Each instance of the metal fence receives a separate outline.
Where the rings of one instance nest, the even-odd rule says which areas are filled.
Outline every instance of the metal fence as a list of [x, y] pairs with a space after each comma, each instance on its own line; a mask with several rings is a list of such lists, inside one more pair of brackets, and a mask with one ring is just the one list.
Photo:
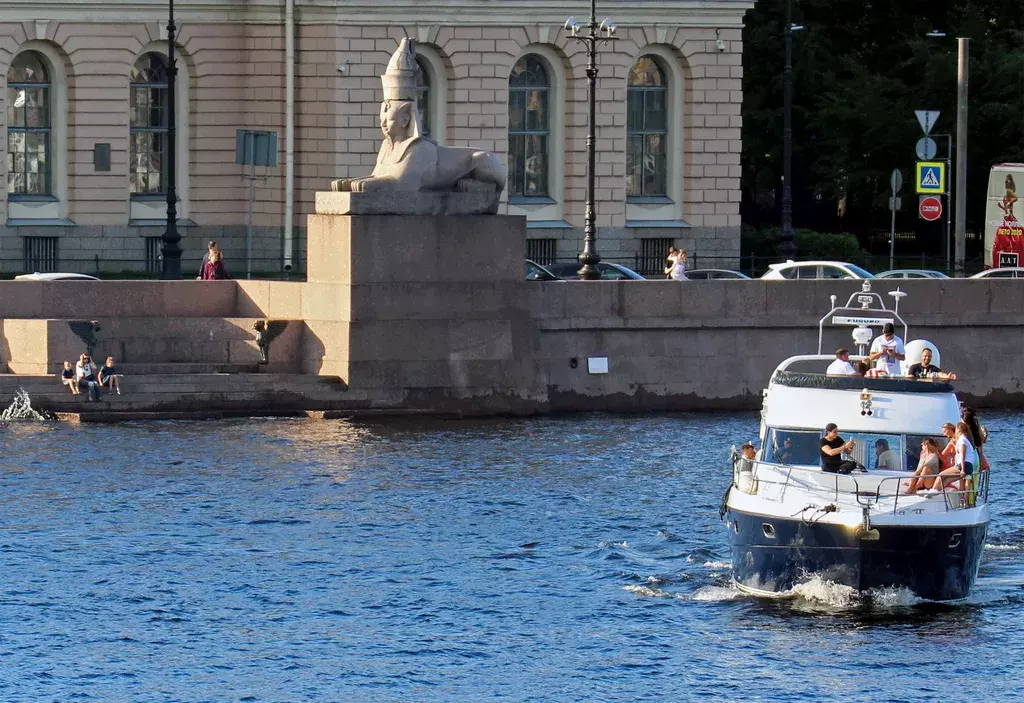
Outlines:
[[[650, 279], [668, 278], [663, 272], [667, 262], [663, 255], [656, 256], [645, 252], [638, 252], [631, 257], [609, 258], [602, 258], [603, 262], [620, 264], [628, 267]], [[894, 257], [893, 269], [919, 269], [939, 271], [953, 277], [953, 270], [947, 270], [945, 257], [929, 255], [907, 255]], [[739, 271], [753, 278], [757, 278], [767, 272], [771, 264], [783, 262], [780, 256], [757, 256], [749, 254], [740, 257], [734, 270]], [[870, 255], [866, 261], [859, 261], [858, 265], [873, 273], [878, 273], [889, 269], [889, 254]], [[689, 253], [687, 269], [696, 269], [709, 267], [722, 268], [719, 257], [701, 257], [699, 253]], [[965, 275], [971, 275], [984, 269], [984, 258], [980, 255], [965, 260]], [[576, 257], [559, 257], [550, 263], [576, 262]], [[793, 260], [798, 261], [821, 260], [821, 257], [801, 256], [797, 255]], [[663, 251], [667, 253], [667, 246]]]
[[[57, 237], [25, 237], [21, 256], [17, 257], [17, 251], [4, 250], [0, 255], [0, 279], [10, 279], [19, 274], [58, 272], [87, 274], [103, 279], [159, 279], [162, 270], [161, 241], [160, 237], [147, 238], [144, 261], [141, 257], [129, 258], [108, 258], [97, 254], [91, 259], [60, 259]], [[281, 271], [281, 257], [267, 258], [253, 257], [252, 262], [252, 279], [305, 281], [305, 261], [295, 260], [295, 268], [289, 272]], [[230, 278], [246, 279], [246, 262], [243, 254], [239, 259], [229, 255], [225, 257], [225, 267]], [[200, 262], [192, 257], [182, 260], [182, 274], [184, 279], [194, 279], [199, 275]]]
[[41, 237], [25, 236], [23, 240], [23, 247], [22, 266], [25, 272], [53, 272], [59, 269], [58, 237]]

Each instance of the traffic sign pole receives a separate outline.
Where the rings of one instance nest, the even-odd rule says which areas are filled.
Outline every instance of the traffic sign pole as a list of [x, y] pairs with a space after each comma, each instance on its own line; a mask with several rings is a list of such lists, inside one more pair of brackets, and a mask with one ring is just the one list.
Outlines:
[[898, 200], [897, 195], [902, 185], [902, 174], [898, 169], [894, 169], [891, 174], [890, 182], [892, 194], [890, 202], [891, 216], [890, 249], [890, 257], [889, 270], [895, 268], [894, 263], [895, 220]]

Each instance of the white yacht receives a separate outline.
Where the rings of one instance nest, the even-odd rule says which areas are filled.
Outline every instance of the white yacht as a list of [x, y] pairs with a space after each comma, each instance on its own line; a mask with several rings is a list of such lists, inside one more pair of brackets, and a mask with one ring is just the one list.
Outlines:
[[[941, 450], [948, 440], [940, 433], [943, 423], [961, 420], [959, 402], [950, 382], [824, 375], [834, 355], [821, 353], [825, 327], [852, 327], [862, 360], [876, 330], [891, 321], [907, 339], [907, 325], [897, 312], [903, 291], [892, 291], [896, 303], [891, 310], [866, 280], [841, 308], [832, 295], [832, 309], [819, 322], [818, 354], [789, 357], [776, 368], [764, 393], [759, 435], [761, 447], [753, 461], [744, 461], [733, 451], [733, 482], [724, 499], [721, 512], [730, 533], [733, 576], [739, 589], [759, 595], [780, 595], [814, 576], [863, 591], [879, 588], [907, 588], [923, 600], [950, 601], [966, 598], [973, 587], [983, 549], [988, 522], [988, 472], [976, 467], [973, 476], [936, 493], [907, 493], [907, 483], [917, 466], [922, 438], [935, 437]], [[827, 423], [835, 423], [844, 440], [854, 439], [853, 448], [842, 458], [858, 464], [851, 474], [825, 473], [820, 464], [820, 441]], [[932, 349], [934, 364], [939, 364], [939, 350], [928, 341], [908, 342], [905, 366], [919, 360], [924, 347]]]

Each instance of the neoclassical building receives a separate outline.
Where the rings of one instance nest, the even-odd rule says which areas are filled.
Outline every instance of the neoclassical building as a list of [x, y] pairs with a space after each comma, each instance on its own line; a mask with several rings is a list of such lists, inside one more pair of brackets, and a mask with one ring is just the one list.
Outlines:
[[[587, 92], [585, 48], [564, 31], [566, 17], [587, 18], [589, 1], [541, 0], [179, 0], [175, 5], [178, 69], [175, 98], [178, 211], [187, 266], [198, 263], [208, 239], [218, 240], [234, 276], [244, 272], [252, 186], [253, 271], [304, 269], [304, 225], [316, 190], [326, 189], [331, 179], [369, 173], [379, 145], [380, 77], [401, 36], [413, 38], [421, 68], [419, 100], [426, 128], [438, 143], [477, 146], [504, 155], [510, 172], [502, 211], [528, 218], [527, 255], [542, 261], [572, 258], [582, 249], [586, 172]], [[0, 207], [0, 273], [37, 270], [120, 271], [157, 269], [168, 182], [167, 2], [146, 0], [83, 3], [52, 0], [0, 0], [0, 125], [4, 130]], [[598, 0], [598, 12], [617, 23], [617, 39], [601, 47], [598, 61], [596, 194], [599, 253], [606, 259], [656, 269], [669, 245], [685, 247], [701, 266], [734, 263], [739, 253], [742, 21], [753, 0]], [[236, 163], [238, 130], [272, 131], [277, 137], [276, 165], [251, 168]]]

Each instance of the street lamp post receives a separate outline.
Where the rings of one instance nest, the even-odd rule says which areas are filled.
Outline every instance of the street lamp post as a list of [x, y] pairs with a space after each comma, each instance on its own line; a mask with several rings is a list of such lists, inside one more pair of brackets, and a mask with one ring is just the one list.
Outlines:
[[792, 20], [792, 0], [787, 0], [786, 15], [784, 81], [783, 186], [782, 211], [782, 231], [778, 251], [783, 258], [790, 259], [795, 255], [796, 251], [792, 221], [792, 136], [793, 82], [792, 57], [792, 47], [794, 26]]
[[162, 239], [162, 261], [161, 278], [167, 280], [178, 280], [182, 278], [180, 236], [177, 229], [176, 162], [176, 131], [175, 82], [177, 72], [175, 54], [175, 38], [176, 28], [174, 20], [174, 1], [169, 0], [169, 14], [167, 27], [168, 35], [167, 115], [168, 125], [165, 155], [167, 162], [167, 224]]
[[963, 277], [966, 241], [967, 133], [968, 109], [968, 61], [969, 39], [961, 37], [958, 41], [958, 92], [956, 134], [956, 212], [955, 239], [955, 268], [957, 277]]
[[[956, 218], [954, 244], [955, 252], [955, 275], [961, 278], [964, 274], [964, 262], [966, 251], [966, 208], [967, 156], [968, 90], [969, 80], [969, 38], [958, 37], [956, 143], [955, 176], [955, 188]], [[947, 229], [945, 247], [948, 272], [950, 267], [949, 256], [949, 221], [947, 218]], [[933, 30], [925, 35], [934, 38], [943, 38], [947, 36], [944, 32]], [[949, 186], [947, 181], [947, 207], [952, 209], [952, 198], [948, 197]], [[952, 159], [952, 154], [947, 154], [948, 158]]]
[[[577, 273], [581, 278], [591, 280], [600, 279], [601, 275], [597, 265], [601, 261], [596, 246], [595, 166], [596, 160], [596, 141], [595, 134], [596, 110], [597, 46], [599, 42], [611, 40], [616, 30], [615, 26], [607, 17], [598, 23], [596, 19], [596, 0], [591, 0], [591, 10], [588, 22], [582, 25], [571, 16], [565, 23], [565, 29], [570, 33], [570, 37], [586, 45], [588, 62], [587, 69], [589, 110], [587, 142], [587, 182], [585, 212], [584, 249], [577, 259], [583, 266]], [[587, 34], [579, 33], [586, 28]]]

